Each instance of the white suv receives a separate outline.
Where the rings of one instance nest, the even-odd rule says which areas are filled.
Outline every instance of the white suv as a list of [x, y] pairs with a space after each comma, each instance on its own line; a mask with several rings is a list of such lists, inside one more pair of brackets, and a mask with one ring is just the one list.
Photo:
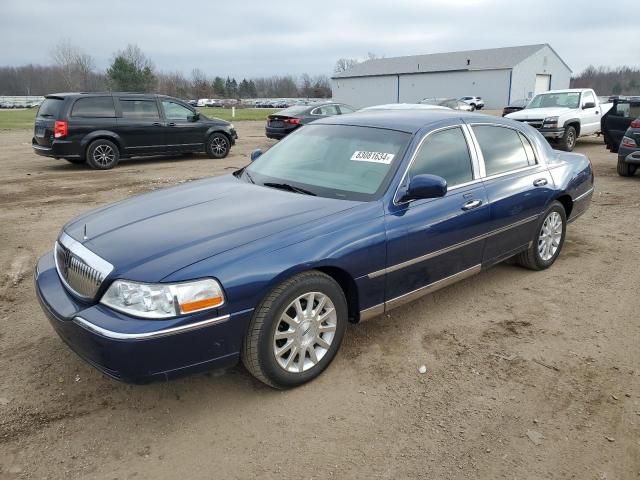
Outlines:
[[483, 108], [484, 106], [484, 102], [481, 97], [477, 96], [467, 96], [460, 98], [461, 101], [466, 103], [479, 110]]

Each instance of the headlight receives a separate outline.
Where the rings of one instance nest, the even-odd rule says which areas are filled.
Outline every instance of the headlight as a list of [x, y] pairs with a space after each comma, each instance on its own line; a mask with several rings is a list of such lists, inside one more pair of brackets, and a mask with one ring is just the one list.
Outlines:
[[543, 122], [543, 124], [547, 125], [551, 125], [553, 124], [557, 125], [559, 117], [557, 116], [554, 116], [550, 117], [546, 117]]
[[231, 130], [235, 130], [235, 128], [234, 124], [231, 123], [229, 126], [229, 127]]
[[221, 287], [218, 282], [212, 279], [203, 279], [201, 280], [170, 284], [147, 284], [123, 280], [115, 280], [101, 299], [101, 303], [113, 309], [133, 316], [157, 319], [174, 317], [179, 315], [197, 312], [218, 307], [224, 304], [224, 296]]

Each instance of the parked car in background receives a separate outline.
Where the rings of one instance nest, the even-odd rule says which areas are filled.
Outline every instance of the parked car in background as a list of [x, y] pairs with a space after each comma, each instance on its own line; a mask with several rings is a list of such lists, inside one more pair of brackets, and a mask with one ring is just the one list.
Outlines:
[[258, 380], [277, 388], [295, 387], [315, 378], [334, 360], [349, 322], [362, 322], [511, 258], [532, 271], [551, 267], [561, 252], [569, 223], [587, 211], [593, 191], [593, 170], [585, 155], [554, 152], [540, 134], [527, 126], [498, 117], [425, 109], [336, 115], [314, 122], [263, 154], [255, 150], [252, 164], [231, 174], [151, 192], [77, 217], [62, 228], [53, 250], [39, 259], [35, 271], [35, 288], [44, 312], [60, 337], [87, 362], [115, 379], [137, 382], [166, 379], [186, 373], [231, 366], [240, 360]]
[[335, 103], [321, 103], [310, 105], [296, 105], [270, 115], [267, 118], [267, 122], [265, 131], [268, 138], [277, 139], [281, 139], [302, 126], [324, 117], [353, 113], [355, 110], [348, 105]]
[[391, 110], [416, 110], [414, 109], [423, 110], [435, 110], [439, 109], [444, 110], [448, 110], [448, 108], [443, 106], [428, 104], [420, 104], [397, 103], [393, 104], [387, 104], [377, 105], [366, 107], [358, 111]]
[[467, 111], [471, 112], [475, 110], [475, 107], [469, 104], [459, 100], [452, 98], [425, 98], [420, 101], [421, 104], [424, 104], [440, 106], [456, 110]]
[[460, 100], [464, 102], [478, 110], [482, 109], [485, 105], [483, 100], [481, 97], [477, 96], [464, 96], [466, 97], [461, 97]]
[[606, 147], [611, 151], [618, 154], [617, 165], [617, 173], [622, 176], [633, 176], [640, 165], [640, 95], [631, 97], [614, 97], [612, 108], [602, 117], [601, 125]]
[[611, 108], [612, 104], [600, 104], [593, 89], [567, 89], [565, 90], [553, 90], [536, 95], [525, 108], [517, 112], [506, 115], [507, 118], [527, 123], [538, 130], [541, 134], [561, 150], [570, 151], [574, 149], [577, 138], [592, 135], [601, 131], [601, 117]]
[[188, 100], [188, 104], [193, 107], [197, 107], [198, 105], [198, 101], [196, 100]]
[[64, 159], [72, 163], [86, 163], [96, 169], [110, 169], [117, 165], [120, 159], [134, 156], [179, 153], [206, 152], [210, 158], [225, 158], [238, 137], [233, 125], [221, 119], [206, 117], [181, 100], [163, 95], [107, 92], [103, 93], [64, 93], [47, 95], [36, 116], [32, 143], [33, 151], [39, 155]]
[[502, 115], [503, 117], [507, 115], [524, 109], [527, 105], [531, 99], [518, 99], [509, 103], [509, 105], [503, 108], [503, 112]]

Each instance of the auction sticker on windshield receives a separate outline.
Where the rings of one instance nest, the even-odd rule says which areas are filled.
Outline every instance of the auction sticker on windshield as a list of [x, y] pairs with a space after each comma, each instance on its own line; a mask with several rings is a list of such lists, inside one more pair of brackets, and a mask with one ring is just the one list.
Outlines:
[[387, 165], [391, 163], [395, 155], [387, 153], [381, 152], [355, 151], [350, 160], [355, 161], [363, 161], [383, 164]]

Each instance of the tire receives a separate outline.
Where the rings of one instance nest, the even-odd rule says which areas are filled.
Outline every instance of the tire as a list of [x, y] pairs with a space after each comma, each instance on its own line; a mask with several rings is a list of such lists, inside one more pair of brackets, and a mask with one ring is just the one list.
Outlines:
[[623, 159], [618, 158], [617, 167], [617, 173], [621, 176], [626, 177], [630, 177], [634, 175], [636, 171], [636, 166], [625, 162]]
[[[268, 293], [255, 311], [246, 335], [241, 354], [242, 361], [249, 372], [259, 380], [271, 387], [281, 389], [299, 386], [317, 377], [331, 362], [335, 356], [343, 339], [348, 319], [347, 303], [341, 287], [330, 277], [318, 271], [310, 271], [295, 276], [281, 283]], [[308, 299], [312, 298], [312, 305], [318, 308], [319, 301], [325, 299], [319, 312], [307, 310]], [[318, 315], [322, 315], [326, 320], [318, 321]], [[301, 323], [296, 319], [303, 313]], [[301, 358], [300, 348], [305, 349]], [[329, 306], [333, 304], [333, 316]], [[309, 319], [305, 316], [310, 313]]]
[[64, 160], [68, 161], [69, 163], [76, 164], [83, 164], [85, 163], [85, 159], [83, 158], [66, 158], [65, 156]]
[[473, 103], [470, 104], [470, 105], [472, 108], [471, 112], [472, 110], [472, 112], [476, 110], [476, 105]]
[[221, 133], [212, 133], [208, 138], [206, 144], [206, 153], [210, 158], [219, 159], [225, 158], [228, 154], [230, 150], [230, 142], [228, 138], [225, 134]]
[[119, 149], [115, 143], [105, 139], [98, 139], [91, 143], [87, 150], [86, 161], [93, 169], [105, 170], [113, 168], [118, 164], [120, 157]]
[[568, 126], [565, 130], [563, 137], [559, 140], [558, 144], [560, 149], [569, 152], [573, 151], [576, 143], [577, 136], [576, 131], [574, 126]]
[[[524, 267], [533, 270], [543, 270], [551, 266], [555, 261], [559, 255], [565, 240], [567, 222], [566, 213], [563, 205], [555, 200], [545, 212], [537, 226], [529, 249], [515, 256], [516, 263]], [[556, 242], [555, 251], [546, 250], [544, 244], [553, 246]], [[547, 232], [551, 229], [552, 236], [546, 235], [545, 228]], [[562, 223], [555, 223], [558, 221]]]

